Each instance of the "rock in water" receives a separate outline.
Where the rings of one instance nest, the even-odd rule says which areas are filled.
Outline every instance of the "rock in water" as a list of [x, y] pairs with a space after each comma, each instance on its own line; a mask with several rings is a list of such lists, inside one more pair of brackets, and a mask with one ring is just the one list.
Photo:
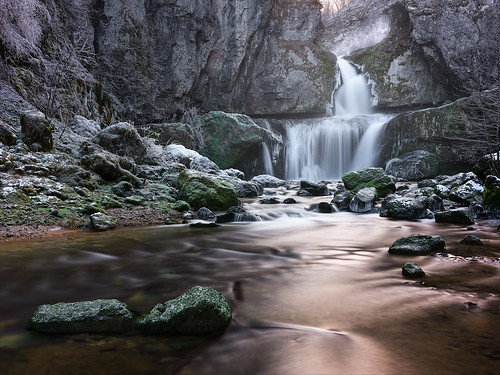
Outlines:
[[435, 155], [423, 150], [419, 150], [407, 153], [400, 157], [389, 160], [385, 169], [385, 173], [389, 175], [407, 180], [414, 181], [422, 180], [422, 179], [434, 177], [437, 175], [437, 159]]
[[134, 325], [134, 318], [132, 314], [128, 309], [126, 304], [114, 299], [98, 299], [100, 300], [69, 303], [59, 303], [51, 305], [42, 305], [38, 307], [33, 316], [31, 321], [30, 328], [36, 331], [54, 333], [85, 333], [108, 332], [125, 332], [131, 330]]
[[448, 223], [465, 224], [469, 225], [470, 224], [474, 224], [474, 220], [469, 208], [457, 208], [459, 209], [454, 209], [446, 211], [436, 212], [435, 215], [435, 221], [441, 223]]
[[481, 239], [474, 235], [466, 235], [460, 242], [460, 244], [473, 245], [479, 246], [483, 245], [483, 242], [481, 240]]
[[252, 178], [251, 180], [252, 182], [256, 182], [262, 185], [263, 188], [276, 188], [287, 185], [285, 180], [283, 180], [279, 179], [273, 176], [265, 174], [261, 175], [259, 175]]
[[409, 220], [421, 219], [426, 217], [426, 209], [422, 202], [416, 199], [412, 198], [400, 197], [390, 199], [386, 202], [385, 207], [387, 211], [385, 216], [386, 216], [398, 219]]
[[403, 276], [410, 278], [419, 278], [425, 276], [425, 272], [414, 262], [406, 262], [402, 268], [402, 272]]
[[373, 209], [376, 197], [377, 197], [376, 189], [372, 187], [370, 188], [364, 188], [358, 191], [354, 197], [349, 204], [349, 209], [353, 212], [360, 213], [364, 213], [369, 212]]
[[427, 255], [433, 252], [443, 251], [445, 248], [445, 242], [441, 236], [435, 236], [416, 234], [400, 238], [393, 243], [389, 249], [389, 254], [406, 255]]
[[320, 182], [314, 181], [307, 179], [305, 179], [300, 181], [300, 190], [298, 194], [300, 195], [313, 196], [325, 196], [329, 195], [329, 190], [326, 184]]
[[385, 174], [383, 168], [368, 168], [361, 170], [347, 173], [342, 176], [342, 181], [347, 189], [356, 192], [365, 187], [374, 187], [377, 191], [378, 197], [384, 197], [391, 193], [395, 193], [396, 189], [395, 184], [389, 176]]
[[138, 320], [137, 327], [142, 331], [147, 333], [188, 334], [205, 334], [220, 333], [227, 327], [231, 320], [231, 310], [224, 298], [219, 292], [211, 288], [196, 286], [175, 299], [157, 305], [147, 314]]

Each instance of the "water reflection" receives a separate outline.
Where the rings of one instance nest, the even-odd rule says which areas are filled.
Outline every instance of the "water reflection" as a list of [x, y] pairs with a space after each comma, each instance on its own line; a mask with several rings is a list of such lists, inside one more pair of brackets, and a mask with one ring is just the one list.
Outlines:
[[[462, 254], [458, 240], [468, 233], [464, 227], [436, 224], [431, 221], [403, 222], [380, 218], [376, 215], [358, 215], [346, 213], [319, 214], [306, 210], [311, 205], [330, 198], [302, 198], [296, 206], [266, 206], [249, 199], [244, 208], [267, 221], [225, 225], [219, 228], [201, 229], [179, 226], [124, 230], [101, 234], [82, 234], [65, 241], [12, 243], [0, 246], [0, 359], [3, 374], [314, 374], [456, 374], [460, 373], [493, 374], [500, 359], [500, 344], [496, 335], [500, 326], [498, 264], [499, 239], [492, 222], [478, 223], [475, 232], [486, 244], [472, 261]], [[112, 336], [95, 335], [49, 336], [26, 332], [24, 327], [38, 304], [101, 298], [119, 298], [140, 315], [158, 303], [174, 297], [194, 285], [212, 286], [223, 293], [233, 309], [233, 320], [226, 334], [213, 338], [173, 337], [152, 337], [135, 334]], [[447, 251], [456, 256], [401, 257], [388, 255], [387, 249], [395, 239], [413, 233], [441, 234], [447, 242]], [[415, 260], [428, 273], [422, 284], [401, 278], [401, 266], [408, 260]]]

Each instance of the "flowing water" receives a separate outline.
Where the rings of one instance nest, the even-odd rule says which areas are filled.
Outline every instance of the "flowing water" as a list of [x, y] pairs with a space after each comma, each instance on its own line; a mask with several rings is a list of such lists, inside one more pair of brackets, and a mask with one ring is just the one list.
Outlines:
[[[0, 245], [0, 368], [3, 375], [28, 374], [163, 374], [496, 374], [500, 363], [499, 264], [499, 239], [495, 223], [486, 221], [477, 223], [474, 231], [486, 244], [480, 249], [459, 245], [458, 241], [468, 232], [465, 227], [439, 224], [426, 220], [412, 222], [391, 220], [374, 214], [358, 215], [350, 213], [318, 214], [309, 208], [331, 197], [297, 197], [296, 190], [277, 190], [277, 197], [295, 196], [297, 205], [260, 205], [257, 200], [245, 199], [244, 208], [264, 219], [260, 222], [230, 224], [210, 229], [197, 229], [182, 225], [117, 230], [107, 233], [78, 233], [61, 240], [6, 243]], [[225, 333], [216, 337], [174, 337], [150, 336], [133, 333], [121, 335], [52, 335], [36, 334], [25, 329], [31, 315], [39, 304], [117, 297], [138, 314], [145, 313], [157, 303], [173, 298], [195, 285], [211, 286], [222, 292], [233, 310], [233, 320]], [[441, 234], [445, 239], [450, 256], [409, 257], [388, 255], [387, 249], [396, 238], [412, 233]], [[420, 282], [403, 279], [400, 267], [409, 260], [417, 262], [428, 275]]]
[[334, 105], [335, 115], [319, 119], [297, 120], [291, 120], [286, 123], [285, 166], [285, 180], [297, 180], [302, 178], [334, 180], [338, 180], [346, 172], [373, 166], [377, 159], [379, 139], [384, 126], [393, 117], [388, 115], [372, 114], [370, 90], [365, 76], [357, 72], [353, 65], [344, 59], [339, 58], [338, 63], [341, 79], [341, 84], [334, 94]]

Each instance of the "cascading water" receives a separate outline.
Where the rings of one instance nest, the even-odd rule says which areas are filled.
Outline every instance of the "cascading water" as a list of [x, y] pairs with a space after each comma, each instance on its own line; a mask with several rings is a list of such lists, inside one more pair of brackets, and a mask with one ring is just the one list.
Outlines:
[[372, 166], [377, 154], [376, 148], [378, 143], [380, 132], [391, 116], [376, 114], [371, 114], [370, 91], [366, 78], [357, 72], [353, 65], [344, 59], [339, 58], [338, 62], [342, 83], [334, 95], [334, 116], [320, 119], [298, 120], [288, 121], [286, 125], [285, 166], [285, 179], [290, 180], [305, 178], [331, 180], [337, 180], [346, 172]]

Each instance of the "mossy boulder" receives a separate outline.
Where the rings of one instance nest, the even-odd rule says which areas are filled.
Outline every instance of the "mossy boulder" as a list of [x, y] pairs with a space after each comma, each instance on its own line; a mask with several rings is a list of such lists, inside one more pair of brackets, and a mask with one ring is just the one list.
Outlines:
[[191, 335], [219, 333], [225, 330], [231, 320], [231, 310], [221, 293], [211, 288], [196, 286], [173, 300], [158, 304], [147, 314], [140, 318], [137, 322], [137, 328], [145, 333], [164, 334], [186, 334]]
[[495, 213], [496, 217], [500, 218], [500, 178], [493, 175], [490, 175], [486, 177], [485, 181], [483, 197], [483, 205], [486, 210]]
[[141, 137], [133, 125], [125, 122], [114, 124], [100, 131], [95, 137], [95, 142], [108, 151], [121, 156], [131, 157], [133, 159], [137, 162], [143, 161], [147, 151], [147, 149]]
[[225, 179], [217, 176], [197, 171], [188, 170], [180, 173], [178, 178], [179, 198], [189, 203], [192, 208], [197, 209], [204, 207], [210, 208], [212, 210], [225, 210], [232, 206], [237, 206], [239, 202], [238, 197], [239, 194], [237, 188], [231, 183]]
[[203, 136], [203, 143], [201, 149], [201, 153], [217, 164], [220, 168], [224, 169], [234, 167], [246, 154], [252, 147], [269, 140], [271, 136], [269, 131], [258, 126], [250, 117], [240, 114], [232, 114], [219, 111], [212, 111], [200, 117], [200, 130]]
[[412, 235], [403, 237], [398, 239], [390, 246], [389, 251], [390, 254], [405, 255], [427, 255], [436, 252], [443, 251], [445, 248], [445, 243], [444, 239], [440, 236], [436, 236], [417, 234], [412, 234]]
[[97, 212], [99, 213], [95, 213], [90, 216], [90, 227], [92, 230], [102, 232], [111, 230], [115, 228], [117, 224], [117, 222], [115, 218], [109, 215], [105, 214], [101, 212]]
[[386, 175], [382, 168], [367, 168], [362, 170], [349, 172], [342, 176], [342, 181], [347, 189], [356, 192], [367, 187], [374, 187], [376, 190], [379, 197], [384, 197], [396, 191], [396, 187], [394, 182], [390, 176]]
[[109, 332], [125, 332], [131, 330], [134, 325], [134, 316], [128, 309], [126, 304], [114, 299], [98, 299], [100, 300], [68, 303], [59, 303], [51, 305], [43, 305], [39, 306], [33, 315], [30, 325], [31, 329], [42, 332], [55, 333], [86, 333]]
[[0, 147], [0, 172], [3, 172], [11, 170], [13, 166], [13, 156], [7, 150]]

